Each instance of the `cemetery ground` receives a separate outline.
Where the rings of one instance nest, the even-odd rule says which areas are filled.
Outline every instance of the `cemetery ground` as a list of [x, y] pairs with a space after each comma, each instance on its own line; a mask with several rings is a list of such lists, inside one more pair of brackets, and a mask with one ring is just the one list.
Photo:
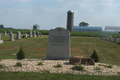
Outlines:
[[[72, 36], [70, 44], [70, 48], [71, 56], [77, 56], [90, 57], [95, 49], [100, 59], [101, 64], [102, 63], [106, 63], [109, 64], [116, 65], [120, 66], [120, 45], [116, 43], [118, 42], [113, 42], [102, 40], [101, 41], [100, 37], [86, 37], [76, 36]], [[5, 41], [4, 42], [3, 44], [0, 44], [0, 59], [16, 59], [16, 55], [21, 47], [22, 47], [25, 53], [25, 59], [39, 59], [46, 58], [47, 51], [48, 39], [48, 35], [44, 35], [41, 37], [23, 38], [19, 40], [12, 41], [8, 41], [9, 39], [9, 35], [5, 36], [1, 32], [1, 39]], [[10, 80], [15, 79], [17, 80], [24, 79], [28, 80], [27, 79], [31, 80], [34, 79], [48, 79], [46, 80], [52, 79], [56, 79], [60, 80], [60, 79], [64, 80], [69, 79], [75, 79], [77, 80], [82, 79], [86, 80], [90, 79], [94, 80], [98, 79], [99, 80], [109, 80], [111, 79], [118, 80], [120, 79], [120, 75], [112, 76], [99, 76], [91, 75], [93, 76], [87, 75], [83, 75], [77, 74], [79, 75], [71, 74], [67, 74], [49, 73], [49, 71], [43, 72], [45, 73], [31, 72], [7, 72], [1, 71], [0, 74], [0, 79], [6, 80], [8, 79]], [[16, 38], [16, 34], [15, 33], [14, 38]], [[23, 35], [22, 33], [21, 37]]]

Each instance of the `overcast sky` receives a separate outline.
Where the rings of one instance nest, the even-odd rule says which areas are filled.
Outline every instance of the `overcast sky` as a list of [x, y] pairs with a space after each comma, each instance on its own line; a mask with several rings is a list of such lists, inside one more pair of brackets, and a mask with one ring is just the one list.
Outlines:
[[102, 27], [104, 31], [104, 27], [107, 26], [120, 26], [120, 0], [0, 0], [0, 24], [3, 24], [5, 28], [6, 27], [10, 27], [18, 29], [18, 28], [23, 29], [30, 29], [29, 25], [30, 26], [32, 27], [35, 23], [36, 24], [40, 25], [40, 29], [43, 30], [48, 30], [52, 29], [56, 27], [61, 27], [66, 28], [67, 22], [67, 11], [69, 10], [73, 10], [74, 12], [74, 26], [78, 26], [80, 22], [84, 21], [85, 22], [89, 23], [89, 26], [95, 26]]

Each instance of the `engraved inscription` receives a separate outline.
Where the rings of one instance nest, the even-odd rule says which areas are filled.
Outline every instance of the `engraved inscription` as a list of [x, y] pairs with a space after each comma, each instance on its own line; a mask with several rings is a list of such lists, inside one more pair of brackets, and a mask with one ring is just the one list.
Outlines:
[[67, 46], [67, 44], [51, 44], [51, 46]]
[[65, 36], [51, 36], [51, 41], [49, 42], [56, 43], [66, 43], [66, 39]]

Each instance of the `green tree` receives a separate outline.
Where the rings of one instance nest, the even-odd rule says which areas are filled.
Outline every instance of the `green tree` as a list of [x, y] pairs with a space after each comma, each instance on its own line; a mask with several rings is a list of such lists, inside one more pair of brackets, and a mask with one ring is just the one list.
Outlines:
[[80, 21], [79, 26], [84, 26], [85, 27], [89, 25], [89, 24], [85, 22], [81, 22]]
[[93, 54], [91, 56], [92, 60], [93, 58], [95, 62], [99, 62], [99, 58], [95, 50], [94, 50]]
[[17, 55], [17, 59], [20, 60], [25, 58], [25, 54], [21, 46], [20, 50]]

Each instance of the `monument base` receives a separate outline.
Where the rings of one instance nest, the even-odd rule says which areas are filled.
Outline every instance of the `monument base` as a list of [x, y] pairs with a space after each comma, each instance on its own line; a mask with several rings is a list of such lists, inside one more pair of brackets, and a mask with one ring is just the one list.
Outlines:
[[3, 42], [3, 40], [0, 40], [0, 44], [4, 43]]

